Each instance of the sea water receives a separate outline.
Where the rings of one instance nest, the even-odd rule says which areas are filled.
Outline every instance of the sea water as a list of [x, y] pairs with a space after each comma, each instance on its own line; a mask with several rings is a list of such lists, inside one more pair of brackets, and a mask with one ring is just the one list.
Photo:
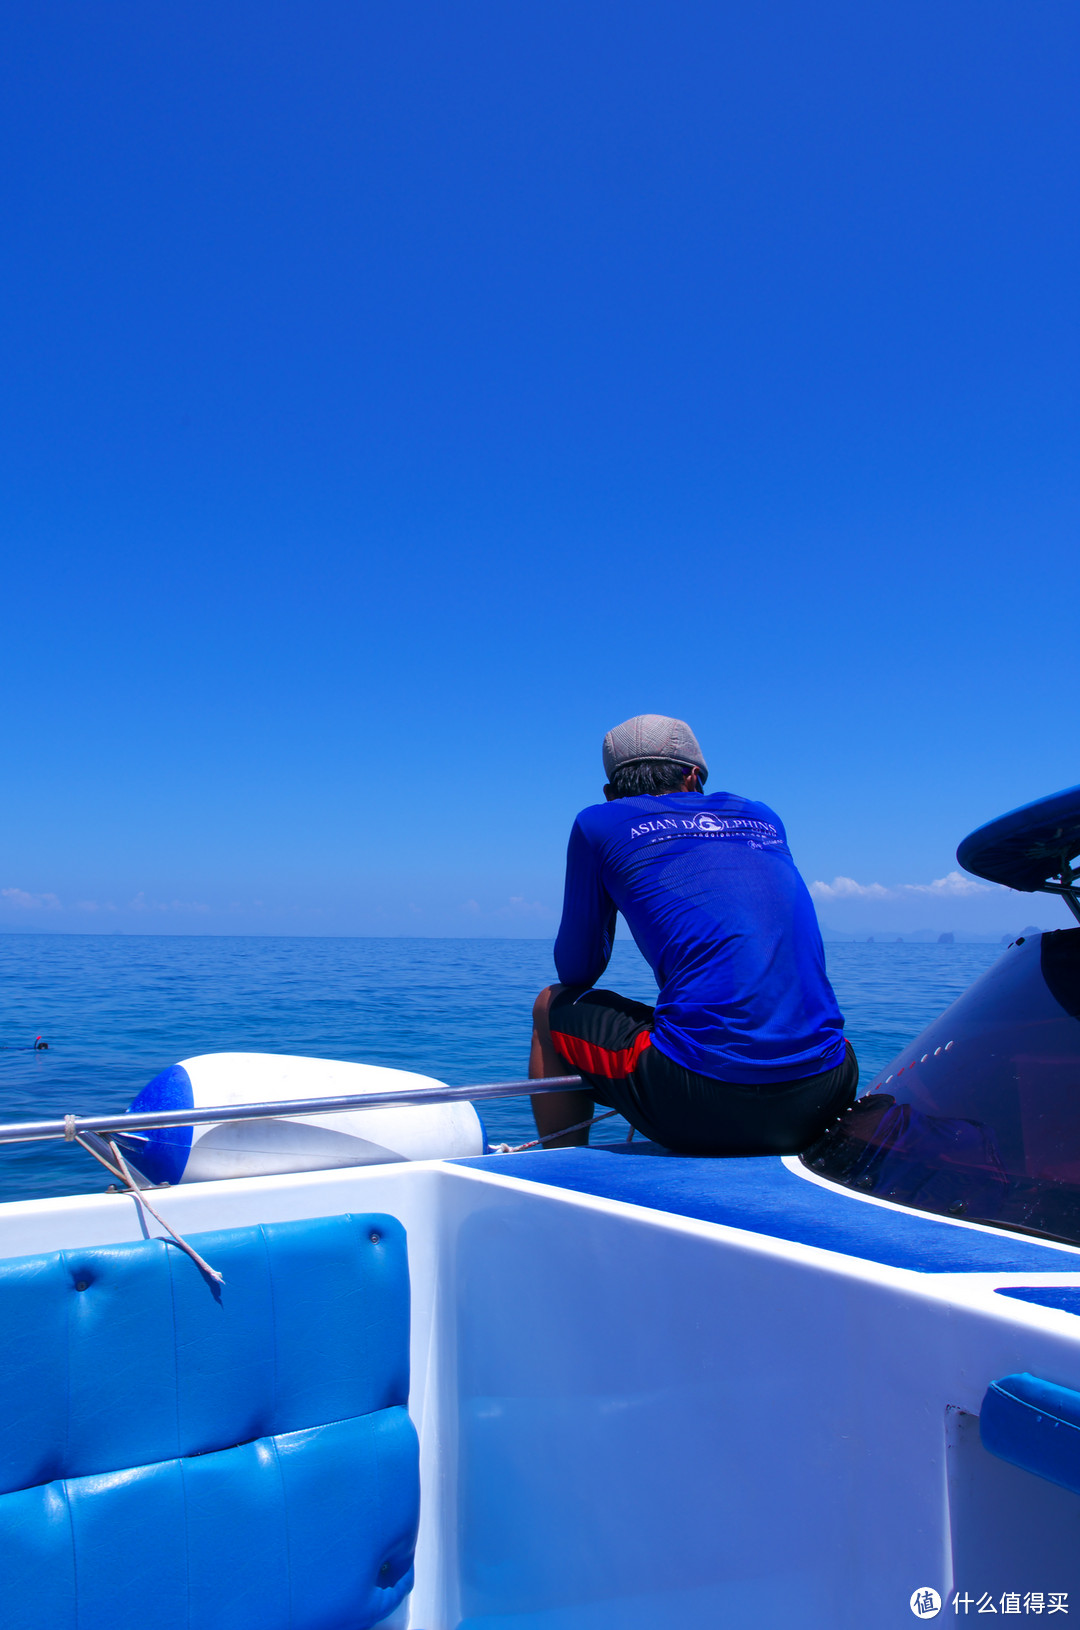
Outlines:
[[[122, 1111], [150, 1077], [182, 1058], [214, 1051], [262, 1051], [368, 1062], [417, 1071], [454, 1085], [517, 1079], [526, 1076], [532, 999], [554, 977], [551, 941], [511, 939], [100, 936], [0, 934], [0, 1121]], [[833, 943], [826, 946], [829, 971], [860, 1060], [863, 1086], [1001, 954], [999, 946]], [[79, 1146], [51, 1143], [0, 1146], [0, 1199], [101, 1191], [109, 1177]], [[640, 1000], [653, 1001], [656, 984], [631, 940], [618, 940], [604, 984]], [[527, 1096], [481, 1106], [490, 1141], [516, 1144], [535, 1136]], [[616, 1117], [593, 1129], [595, 1143], [622, 1141], [628, 1128]], [[48, 1043], [48, 1051], [31, 1050], [39, 1033]]]

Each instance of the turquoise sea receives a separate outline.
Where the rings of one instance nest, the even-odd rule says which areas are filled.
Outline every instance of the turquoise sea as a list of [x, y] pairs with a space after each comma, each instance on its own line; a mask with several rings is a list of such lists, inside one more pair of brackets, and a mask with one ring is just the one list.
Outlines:
[[[171, 1063], [202, 1052], [234, 1050], [269, 1051], [373, 1062], [420, 1071], [455, 1085], [515, 1079], [526, 1074], [531, 1005], [537, 990], [554, 978], [549, 940], [355, 938], [87, 936], [0, 934], [0, 1120], [122, 1110], [149, 1078]], [[995, 945], [827, 944], [830, 973], [860, 1060], [863, 1085], [1001, 953]], [[83, 1150], [60, 1143], [0, 1147], [0, 1199], [100, 1191], [108, 1178]], [[632, 942], [619, 940], [604, 984], [650, 1001], [656, 985]], [[484, 1106], [484, 1118], [492, 1141], [520, 1142], [534, 1135], [527, 1097]], [[617, 1142], [626, 1126], [617, 1118], [594, 1129], [593, 1142]], [[39, 1033], [49, 1042], [49, 1051], [30, 1051]]]

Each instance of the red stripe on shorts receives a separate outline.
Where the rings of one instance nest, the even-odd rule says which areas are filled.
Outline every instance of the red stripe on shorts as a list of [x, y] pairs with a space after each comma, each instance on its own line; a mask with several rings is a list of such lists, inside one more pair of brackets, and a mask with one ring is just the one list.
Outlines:
[[647, 1029], [638, 1034], [631, 1046], [617, 1050], [607, 1049], [568, 1034], [553, 1030], [552, 1035], [558, 1050], [571, 1063], [584, 1072], [608, 1079], [627, 1077], [632, 1073], [642, 1053], [651, 1046], [651, 1034]]

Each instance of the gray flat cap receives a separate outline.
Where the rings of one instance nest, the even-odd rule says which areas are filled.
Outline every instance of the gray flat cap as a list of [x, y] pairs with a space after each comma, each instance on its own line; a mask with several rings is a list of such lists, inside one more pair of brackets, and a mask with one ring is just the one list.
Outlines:
[[707, 778], [708, 769], [696, 737], [685, 721], [652, 714], [638, 716], [626, 721], [607, 733], [603, 745], [603, 763], [608, 779], [620, 767], [642, 761], [669, 760], [699, 768], [702, 783]]

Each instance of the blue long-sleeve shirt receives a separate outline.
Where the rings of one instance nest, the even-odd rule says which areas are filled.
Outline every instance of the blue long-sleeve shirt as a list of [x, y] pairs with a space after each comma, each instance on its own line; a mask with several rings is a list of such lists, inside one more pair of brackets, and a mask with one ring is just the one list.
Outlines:
[[610, 959], [617, 912], [621, 912], [659, 984], [652, 1043], [676, 1062], [700, 1074], [748, 1085], [798, 1080], [832, 1068], [843, 1059], [843, 1021], [825, 971], [823, 947], [813, 904], [789, 851], [782, 822], [767, 806], [724, 792], [707, 795], [681, 792], [616, 800], [587, 808], [578, 815], [569, 840], [563, 914], [554, 952], [558, 977], [565, 984], [593, 986]]

